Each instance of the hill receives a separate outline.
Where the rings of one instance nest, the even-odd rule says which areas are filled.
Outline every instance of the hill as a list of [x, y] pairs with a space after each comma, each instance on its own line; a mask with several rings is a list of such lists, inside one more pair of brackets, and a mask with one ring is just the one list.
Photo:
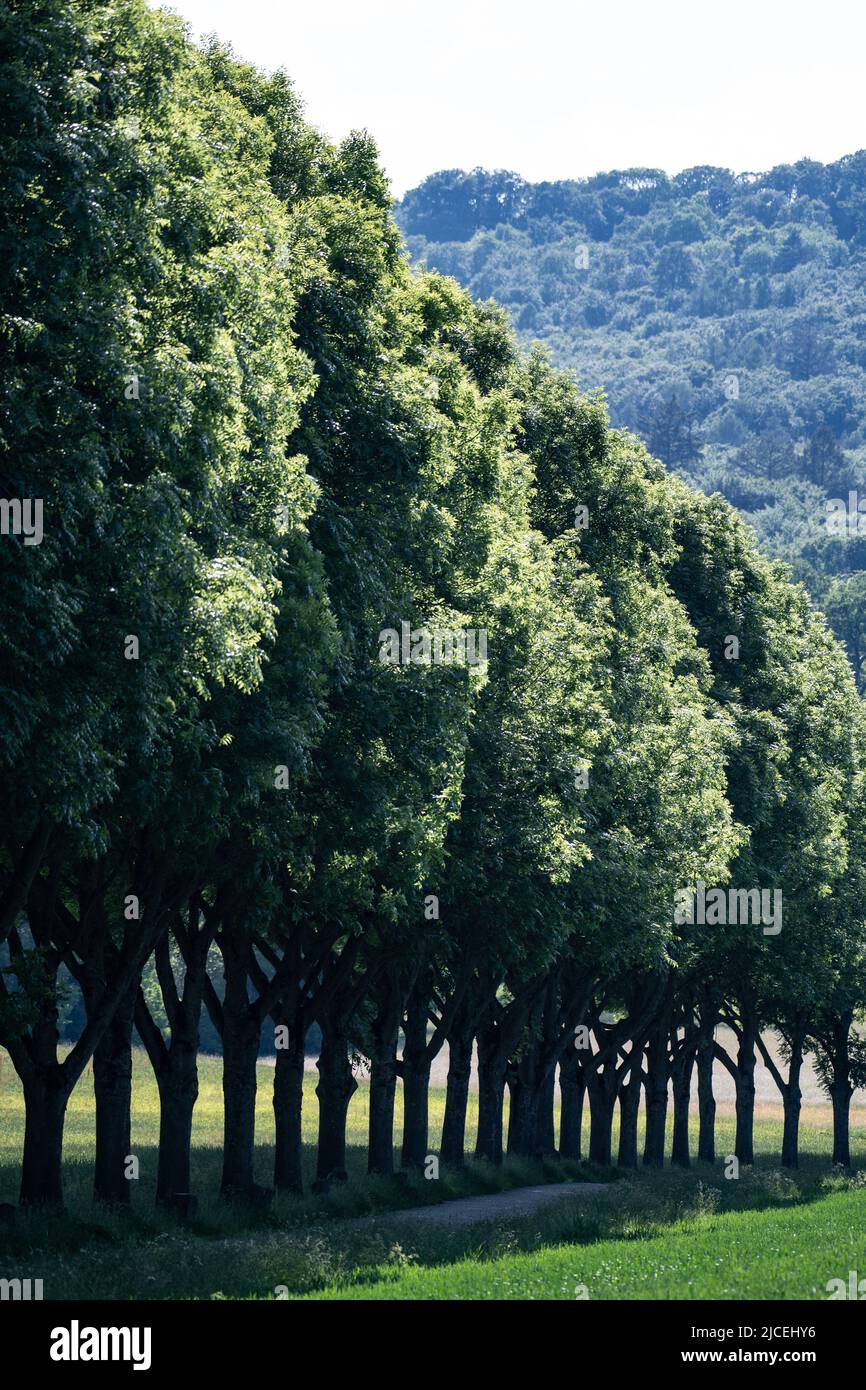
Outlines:
[[702, 165], [672, 177], [654, 168], [616, 171], [581, 180], [533, 184], [505, 171], [439, 171], [407, 194], [396, 212], [412, 258], [453, 277], [477, 298], [492, 298], [506, 308], [522, 340], [544, 342], [558, 365], [573, 368], [583, 389], [604, 391], [614, 424], [639, 432], [657, 456], [708, 492], [718, 490], [752, 522], [765, 548], [785, 560], [828, 615], [847, 647], [862, 692], [866, 678], [866, 520], [866, 360], [866, 150], [828, 165], [805, 159], [758, 175]]

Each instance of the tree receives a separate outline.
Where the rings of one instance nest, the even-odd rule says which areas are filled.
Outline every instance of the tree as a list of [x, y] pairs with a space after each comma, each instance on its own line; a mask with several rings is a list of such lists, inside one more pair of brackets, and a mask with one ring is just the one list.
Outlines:
[[[312, 381], [289, 333], [290, 286], [272, 257], [284, 224], [264, 180], [269, 148], [261, 127], [210, 92], [202, 65], [175, 23], [136, 4], [120, 13], [105, 8], [96, 26], [74, 5], [68, 23], [45, 16], [34, 55], [23, 15], [10, 26], [21, 129], [10, 150], [23, 162], [12, 182], [32, 180], [42, 193], [15, 214], [26, 259], [13, 258], [3, 294], [10, 320], [29, 320], [33, 331], [17, 339], [4, 387], [22, 487], [43, 497], [51, 524], [43, 546], [3, 545], [10, 674], [4, 697], [21, 708], [6, 748], [10, 796], [4, 807], [3, 938], [10, 943], [9, 983], [3, 983], [4, 1033], [32, 1112], [25, 1149], [22, 1201], [60, 1202], [60, 1140], [66, 1099], [171, 917], [196, 887], [184, 871], [175, 880], [162, 853], [172, 814], [173, 775], [199, 755], [212, 733], [202, 713], [209, 691], [223, 683], [250, 690], [260, 678], [263, 643], [273, 635], [279, 547], [272, 544], [281, 507], [290, 532], [301, 526], [313, 494], [302, 462], [286, 455], [286, 437]], [[57, 972], [64, 961], [82, 978], [89, 1015], [86, 1030], [62, 1064], [56, 1057]], [[112, 1144], [110, 1196], [125, 1192], [115, 1162], [123, 1124], [100, 1127]], [[83, 155], [70, 161], [66, 134], [73, 122]], [[115, 1089], [97, 1085], [97, 1098], [124, 1111]], [[232, 149], [245, 152], [240, 174], [225, 157]], [[115, 1069], [128, 1106], [128, 1066]], [[106, 82], [79, 81], [79, 71], [105, 73]], [[115, 1067], [107, 1041], [96, 1067]], [[117, 1040], [128, 1051], [131, 1010]], [[17, 637], [42, 658], [34, 667]]]

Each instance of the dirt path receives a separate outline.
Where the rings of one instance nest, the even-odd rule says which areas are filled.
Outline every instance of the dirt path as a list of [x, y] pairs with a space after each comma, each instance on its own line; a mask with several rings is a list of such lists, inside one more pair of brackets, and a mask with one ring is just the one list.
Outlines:
[[381, 1225], [384, 1220], [391, 1224], [399, 1221], [422, 1222], [447, 1226], [471, 1225], [479, 1222], [530, 1215], [551, 1202], [567, 1198], [584, 1198], [610, 1191], [615, 1184], [589, 1182], [583, 1183], [568, 1182], [518, 1188], [498, 1193], [474, 1196], [447, 1201], [437, 1204], [382, 1212], [358, 1218], [355, 1225]]
[[[349, 1228], [378, 1229], [408, 1223], [413, 1225], [418, 1222], [447, 1227], [458, 1227], [531, 1215], [553, 1202], [571, 1199], [584, 1201], [615, 1189], [618, 1183], [568, 1182], [516, 1188], [506, 1191], [445, 1201], [441, 1203], [400, 1209], [387, 1209], [359, 1217], [341, 1219], [339, 1224]], [[265, 1246], [278, 1250], [296, 1240], [300, 1233], [294, 1230], [272, 1230], [218, 1238], [209, 1248], [220, 1248], [227, 1259], [241, 1251], [255, 1249], [260, 1255]], [[175, 1238], [180, 1242], [188, 1240], [184, 1234]]]

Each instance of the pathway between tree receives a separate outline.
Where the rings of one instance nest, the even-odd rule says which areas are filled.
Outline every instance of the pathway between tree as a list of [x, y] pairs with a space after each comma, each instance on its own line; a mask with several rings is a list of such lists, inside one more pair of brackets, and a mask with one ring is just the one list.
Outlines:
[[551, 1202], [568, 1197], [586, 1197], [608, 1191], [616, 1184], [590, 1182], [582, 1183], [567, 1182], [517, 1188], [501, 1192], [474, 1196], [446, 1201], [438, 1204], [384, 1211], [357, 1219], [356, 1224], [380, 1225], [384, 1222], [423, 1221], [433, 1224], [449, 1226], [468, 1225], [483, 1221], [530, 1215]]

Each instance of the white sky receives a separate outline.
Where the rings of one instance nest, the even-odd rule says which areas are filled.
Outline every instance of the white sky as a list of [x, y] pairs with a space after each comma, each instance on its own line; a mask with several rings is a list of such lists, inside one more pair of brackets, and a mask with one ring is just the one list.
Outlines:
[[269, 69], [286, 67], [305, 101], [308, 119], [335, 139], [364, 126], [375, 137], [396, 196], [441, 168], [509, 168], [532, 180], [581, 177], [602, 170], [643, 165], [674, 171], [703, 162], [751, 172], [805, 157], [828, 161], [866, 146], [864, 84], [866, 5], [856, 0], [592, 0], [364, 0], [176, 0], [170, 5], [190, 22], [194, 35], [215, 31], [243, 57]]

